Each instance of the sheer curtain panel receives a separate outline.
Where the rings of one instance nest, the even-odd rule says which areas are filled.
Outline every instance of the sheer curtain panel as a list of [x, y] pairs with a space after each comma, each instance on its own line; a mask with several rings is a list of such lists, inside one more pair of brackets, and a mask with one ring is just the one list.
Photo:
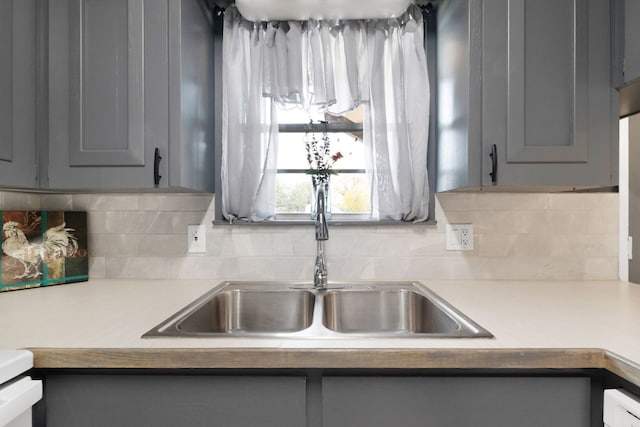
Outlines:
[[244, 20], [234, 7], [225, 12], [223, 35], [223, 85], [221, 182], [222, 213], [228, 221], [241, 220], [258, 221], [273, 217], [275, 210], [275, 188], [278, 126], [272, 99], [262, 95], [263, 58], [266, 32], [255, 29], [261, 25]]
[[430, 110], [429, 105], [430, 91], [424, 42], [424, 29], [421, 11], [417, 6], [412, 6], [400, 19], [374, 22], [368, 25], [369, 62], [368, 66], [370, 91], [369, 102], [365, 107], [365, 146], [370, 152], [368, 158], [372, 181], [373, 217], [386, 220], [423, 221], [428, 219], [429, 190], [427, 168], [427, 158]]

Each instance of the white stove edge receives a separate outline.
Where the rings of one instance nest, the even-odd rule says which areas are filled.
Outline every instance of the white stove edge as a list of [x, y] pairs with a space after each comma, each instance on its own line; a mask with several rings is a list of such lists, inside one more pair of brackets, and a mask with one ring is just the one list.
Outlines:
[[27, 350], [0, 350], [0, 385], [24, 373], [33, 367], [33, 354]]

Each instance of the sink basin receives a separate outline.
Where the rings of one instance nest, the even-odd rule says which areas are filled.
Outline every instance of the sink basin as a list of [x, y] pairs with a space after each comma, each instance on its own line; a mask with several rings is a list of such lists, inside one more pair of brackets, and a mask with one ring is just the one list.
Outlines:
[[311, 323], [315, 297], [312, 293], [305, 291], [286, 290], [280, 291], [269, 290], [265, 291], [236, 289], [225, 291], [215, 295], [208, 299], [176, 325], [179, 330], [190, 333], [233, 333], [295, 332], [309, 327]]
[[371, 282], [329, 283], [328, 289], [314, 289], [311, 283], [287, 282], [224, 282], [196, 300], [146, 333], [142, 337], [238, 337], [295, 338], [390, 338], [394, 337], [433, 338], [464, 338], [493, 337], [490, 333], [467, 317], [419, 282]]
[[461, 325], [444, 310], [426, 297], [414, 291], [404, 289], [394, 290], [338, 291], [326, 293], [324, 308], [324, 324], [328, 329], [342, 333], [370, 333], [401, 334], [405, 333], [416, 334], [456, 334], [461, 329]]
[[[244, 284], [227, 284], [221, 289], [215, 289], [199, 298], [181, 311], [164, 329], [160, 327], [155, 331], [160, 335], [175, 335], [179, 336], [196, 335], [210, 336], [215, 335], [251, 335], [291, 333], [308, 328], [312, 322], [315, 300], [315, 295], [309, 291], [292, 289], [286, 285], [261, 286], [257, 284], [242, 283]], [[144, 336], [154, 335], [153, 330]]]

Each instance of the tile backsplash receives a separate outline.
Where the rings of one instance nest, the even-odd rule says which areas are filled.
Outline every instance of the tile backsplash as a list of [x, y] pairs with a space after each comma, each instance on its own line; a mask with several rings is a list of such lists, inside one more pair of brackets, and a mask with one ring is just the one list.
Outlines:
[[[573, 280], [618, 279], [618, 193], [442, 193], [437, 196], [436, 225], [360, 226], [330, 226], [330, 240], [325, 244], [330, 280], [476, 279]], [[313, 226], [213, 225], [213, 195], [160, 193], [142, 194], [59, 194], [0, 191], [0, 208], [4, 210], [86, 210], [88, 214], [90, 266], [90, 278], [136, 278], [147, 279], [186, 278], [250, 280], [311, 280], [315, 254]], [[472, 223], [474, 227], [474, 251], [445, 251], [445, 223]], [[203, 254], [187, 254], [186, 230], [189, 224], [205, 224], [207, 228], [207, 251]]]

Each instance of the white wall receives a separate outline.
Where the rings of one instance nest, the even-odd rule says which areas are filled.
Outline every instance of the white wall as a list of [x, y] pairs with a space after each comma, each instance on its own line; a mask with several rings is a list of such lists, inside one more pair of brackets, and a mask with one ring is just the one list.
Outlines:
[[[616, 279], [619, 274], [618, 260], [619, 246], [619, 199], [617, 193], [442, 193], [437, 196], [436, 225], [362, 226], [332, 226], [327, 244], [329, 276], [331, 280], [386, 279], [544, 279], [567, 280]], [[264, 279], [311, 280], [315, 254], [313, 226], [244, 226], [212, 225], [213, 199], [211, 195], [155, 194], [51, 194], [0, 192], [0, 208], [7, 210], [43, 209], [87, 210], [89, 225], [90, 278], [206, 278], [243, 280]], [[446, 223], [474, 223], [474, 250], [469, 252], [445, 251], [445, 227]], [[186, 254], [186, 225], [200, 223], [207, 225], [207, 254]]]
[[620, 120], [619, 127], [619, 206], [619, 276], [620, 280], [629, 281], [629, 272], [628, 245], [627, 236], [629, 236], [629, 139], [629, 118]]

